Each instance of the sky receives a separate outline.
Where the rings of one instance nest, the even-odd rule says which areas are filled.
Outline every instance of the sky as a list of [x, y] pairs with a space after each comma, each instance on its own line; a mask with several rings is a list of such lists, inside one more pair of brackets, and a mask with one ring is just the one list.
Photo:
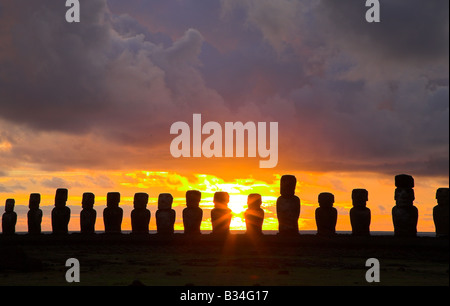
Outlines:
[[[56, 188], [68, 188], [72, 216], [69, 229], [78, 231], [82, 192], [96, 193], [97, 230], [104, 229], [100, 214], [105, 205], [107, 191], [121, 192], [125, 218], [122, 229], [131, 229], [129, 218], [134, 192], [149, 192], [151, 214], [150, 229], [157, 229], [154, 218], [159, 193], [172, 192], [177, 216], [176, 229], [182, 229], [181, 211], [185, 207], [184, 194], [190, 188], [202, 191], [202, 206], [205, 210], [202, 229], [210, 230], [209, 213], [215, 191], [228, 191], [231, 195], [230, 206], [235, 214], [231, 228], [242, 229], [247, 194], [261, 192], [266, 216], [263, 229], [277, 229], [275, 202], [279, 194], [279, 179], [284, 173], [297, 176], [296, 194], [301, 198], [300, 230], [316, 230], [314, 216], [319, 192], [334, 193], [339, 216], [337, 230], [350, 230], [349, 214], [352, 188], [366, 188], [369, 192], [368, 206], [372, 212], [371, 230], [392, 231], [391, 209], [394, 205], [394, 176], [405, 172], [415, 178], [416, 205], [419, 210], [418, 231], [434, 231], [432, 216], [436, 189], [449, 185], [449, 2], [444, 0], [413, 0], [381, 1], [381, 23], [366, 23], [364, 1], [354, 0], [126, 0], [81, 0], [80, 23], [67, 23], [65, 1], [31, 0], [0, 1], [0, 208], [7, 198], [14, 198], [19, 219], [15, 230], [26, 231], [26, 216], [29, 193], [42, 193], [43, 230], [51, 230], [49, 220]], [[278, 122], [278, 164], [273, 168], [259, 168], [259, 158], [244, 157], [202, 158], [175, 158], [170, 154], [171, 124], [182, 120], [192, 126], [193, 114], [201, 114], [203, 122]]]

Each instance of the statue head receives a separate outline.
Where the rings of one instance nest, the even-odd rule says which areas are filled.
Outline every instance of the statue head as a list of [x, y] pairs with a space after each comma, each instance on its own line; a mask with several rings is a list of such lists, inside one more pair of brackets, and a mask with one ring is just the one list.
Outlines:
[[260, 194], [259, 194], [254, 193], [249, 195], [247, 200], [248, 208], [251, 209], [259, 209], [262, 203], [262, 199]]
[[436, 192], [436, 197], [438, 205], [443, 206], [449, 206], [449, 188], [438, 188]]
[[7, 199], [5, 205], [5, 212], [12, 212], [14, 211], [15, 201], [14, 199]]
[[94, 205], [95, 201], [95, 196], [93, 193], [87, 192], [85, 193], [83, 193], [82, 200], [82, 208], [87, 209], [92, 209]]
[[318, 197], [319, 206], [322, 207], [332, 207], [334, 203], [334, 196], [332, 193], [324, 192], [325, 193], [320, 193]]
[[163, 210], [168, 210], [172, 208], [173, 198], [173, 196], [169, 193], [160, 193], [158, 199], [158, 209]]
[[108, 193], [107, 194], [107, 207], [112, 207], [110, 208], [118, 207], [120, 202], [121, 197], [119, 192], [110, 192]]
[[38, 209], [41, 201], [41, 195], [38, 193], [31, 193], [29, 199], [29, 208], [32, 209]]
[[55, 199], [55, 206], [58, 207], [64, 207], [66, 204], [68, 197], [68, 189], [62, 188], [60, 188], [56, 190]]
[[394, 200], [396, 201], [396, 205], [401, 207], [412, 206], [415, 199], [415, 196], [414, 189], [410, 188], [402, 188], [400, 187], [395, 189], [395, 193]]
[[135, 209], [144, 209], [147, 207], [149, 196], [147, 193], [135, 193], [134, 198], [133, 204]]
[[228, 207], [229, 199], [229, 194], [226, 192], [215, 192], [214, 196], [214, 200], [213, 200], [215, 208], [226, 208]]
[[199, 207], [199, 204], [201, 200], [201, 192], [197, 190], [190, 190], [186, 192], [186, 206], [189, 207]]
[[352, 192], [352, 198], [353, 206], [356, 207], [366, 207], [366, 203], [368, 200], [368, 191], [365, 189], [353, 189]]
[[410, 175], [405, 174], [395, 175], [395, 186], [398, 188], [414, 188], [414, 178]]
[[293, 175], [283, 175], [280, 180], [280, 194], [283, 196], [287, 196], [294, 195], [295, 193], [296, 183], [297, 181], [295, 176]]

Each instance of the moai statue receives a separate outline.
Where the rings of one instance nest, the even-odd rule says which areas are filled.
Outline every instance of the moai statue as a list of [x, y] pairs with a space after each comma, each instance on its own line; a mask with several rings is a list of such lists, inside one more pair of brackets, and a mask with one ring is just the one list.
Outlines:
[[80, 223], [81, 233], [86, 234], [91, 234], [95, 233], [95, 226], [97, 214], [96, 210], [94, 209], [95, 197], [94, 193], [87, 192], [83, 193], [82, 202], [82, 210], [80, 213]]
[[170, 193], [161, 193], [158, 198], [158, 209], [155, 215], [156, 218], [157, 232], [159, 234], [169, 235], [174, 233], [174, 225], [176, 217], [176, 212], [172, 209], [173, 197]]
[[300, 200], [295, 194], [296, 181], [296, 177], [292, 175], [282, 175], [280, 182], [280, 192], [281, 196], [277, 198], [276, 206], [277, 216], [279, 224], [279, 235], [298, 235], [299, 231], [298, 225], [298, 221], [300, 214]]
[[202, 220], [203, 214], [203, 210], [199, 206], [201, 199], [201, 192], [196, 190], [190, 190], [186, 192], [186, 207], [183, 211], [183, 216], [184, 234], [201, 234], [200, 227]]
[[28, 233], [33, 235], [37, 234], [41, 234], [41, 226], [43, 214], [42, 210], [39, 207], [41, 200], [41, 195], [38, 193], [31, 193], [29, 199], [29, 210], [27, 214], [28, 232]]
[[394, 200], [395, 198], [396, 204], [392, 210], [392, 214], [394, 229], [394, 236], [400, 236], [413, 237], [417, 235], [418, 209], [412, 204], [415, 199], [414, 189], [414, 180], [412, 176], [404, 174], [395, 176], [395, 187], [396, 185]]
[[135, 234], [149, 234], [149, 225], [151, 216], [151, 212], [147, 208], [149, 196], [147, 193], [135, 193], [134, 198], [134, 208], [131, 213], [131, 217], [132, 233]]
[[107, 200], [106, 207], [103, 211], [103, 217], [105, 229], [105, 233], [112, 234], [121, 234], [121, 227], [123, 216], [123, 208], [119, 207], [120, 199], [120, 192], [108, 192], [107, 195]]
[[436, 231], [436, 237], [449, 237], [449, 188], [439, 188], [436, 192], [437, 205], [433, 209], [433, 217], [435, 225]]
[[229, 233], [230, 229], [230, 225], [232, 216], [231, 209], [228, 208], [229, 198], [229, 194], [226, 192], [215, 192], [214, 197], [214, 207], [211, 211], [212, 233], [217, 234], [225, 235]]
[[4, 235], [11, 235], [15, 234], [15, 228], [17, 221], [17, 215], [15, 211], [14, 213], [15, 200], [13, 199], [7, 199], [5, 205], [5, 211], [2, 217], [2, 231]]
[[247, 229], [246, 233], [250, 235], [262, 235], [262, 227], [264, 219], [264, 211], [261, 207], [262, 201], [260, 194], [250, 194], [247, 200], [248, 208], [244, 214], [246, 225], [246, 229]]
[[356, 236], [370, 236], [371, 210], [365, 206], [368, 200], [368, 191], [365, 189], [353, 189], [352, 194], [352, 200], [353, 206], [350, 210], [350, 220], [352, 228], [352, 234]]
[[68, 234], [68, 226], [70, 219], [71, 212], [70, 208], [66, 206], [66, 204], [68, 197], [68, 190], [64, 188], [60, 188], [56, 190], [55, 201], [55, 206], [52, 210], [51, 214], [51, 218], [52, 228], [53, 234]]
[[319, 206], [315, 212], [315, 216], [317, 228], [317, 235], [328, 236], [332, 236], [336, 234], [336, 230], [335, 229], [337, 221], [338, 211], [333, 207], [334, 201], [334, 195], [328, 192], [324, 192], [319, 194], [318, 198]]

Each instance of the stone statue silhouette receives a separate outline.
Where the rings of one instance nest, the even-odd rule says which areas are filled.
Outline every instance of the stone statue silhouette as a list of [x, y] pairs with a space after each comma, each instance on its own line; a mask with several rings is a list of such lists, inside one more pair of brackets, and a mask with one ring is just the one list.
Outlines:
[[248, 209], [245, 211], [244, 216], [246, 224], [246, 233], [250, 235], [262, 235], [262, 227], [264, 219], [264, 211], [261, 207], [262, 201], [261, 195], [255, 193], [249, 195], [247, 201]]
[[97, 214], [96, 210], [94, 209], [95, 197], [94, 193], [87, 192], [83, 193], [82, 202], [82, 210], [80, 213], [80, 225], [81, 233], [86, 234], [91, 234], [95, 233], [95, 226]]
[[29, 210], [27, 214], [28, 233], [33, 235], [37, 234], [41, 234], [41, 226], [43, 214], [42, 210], [39, 207], [41, 200], [41, 195], [38, 193], [31, 193], [29, 199]]
[[449, 188], [439, 188], [436, 192], [437, 205], [433, 209], [433, 219], [435, 224], [436, 232], [436, 237], [449, 237]]
[[315, 216], [317, 228], [317, 235], [328, 236], [332, 236], [336, 234], [336, 230], [335, 229], [337, 221], [338, 211], [333, 207], [334, 201], [334, 195], [328, 192], [324, 192], [319, 194], [318, 198], [319, 206], [315, 212]]
[[396, 185], [394, 200], [395, 198], [396, 204], [392, 210], [392, 214], [394, 229], [394, 236], [413, 237], [417, 235], [418, 209], [412, 204], [415, 199], [414, 189], [414, 180], [412, 176], [404, 174], [399, 175], [395, 176], [395, 187]]
[[149, 196], [147, 193], [135, 193], [134, 198], [134, 208], [131, 213], [131, 217], [132, 233], [135, 234], [149, 234], [149, 225], [151, 216], [151, 212], [147, 208]]
[[119, 205], [121, 197], [119, 192], [108, 192], [107, 195], [107, 207], [103, 211], [103, 217], [105, 229], [105, 233], [112, 234], [121, 234], [121, 227], [123, 216], [123, 209]]
[[186, 234], [201, 234], [200, 228], [202, 220], [203, 214], [203, 210], [199, 206], [201, 199], [201, 192], [196, 190], [190, 190], [186, 192], [186, 209], [185, 207], [182, 214], [183, 218], [184, 232]]
[[280, 182], [280, 192], [281, 196], [277, 198], [276, 207], [277, 215], [279, 226], [279, 235], [298, 235], [299, 231], [298, 224], [298, 220], [300, 215], [300, 211], [301, 207], [300, 200], [295, 194], [296, 182], [297, 182], [295, 176], [291, 175], [282, 175]]
[[229, 234], [230, 229], [230, 225], [232, 216], [231, 209], [228, 208], [229, 198], [229, 194], [226, 192], [215, 192], [214, 197], [214, 207], [211, 211], [212, 233], [215, 234], [224, 235]]
[[52, 210], [51, 214], [52, 230], [53, 234], [68, 234], [68, 226], [70, 219], [71, 212], [70, 208], [66, 206], [66, 204], [68, 197], [68, 190], [64, 188], [60, 188], [56, 190], [55, 201], [55, 206]]
[[365, 189], [353, 189], [352, 194], [352, 200], [353, 206], [350, 210], [350, 218], [352, 229], [352, 234], [356, 236], [369, 236], [370, 234], [371, 213], [370, 209], [365, 206], [368, 200], [368, 191]]
[[174, 233], [174, 225], [176, 217], [176, 212], [172, 209], [173, 197], [170, 193], [161, 193], [158, 198], [158, 209], [155, 215], [156, 219], [157, 231], [158, 234], [169, 235]]
[[15, 233], [15, 228], [17, 221], [17, 215], [15, 211], [14, 212], [15, 200], [13, 199], [7, 199], [5, 205], [5, 211], [3, 215], [2, 216], [2, 231], [3, 235], [14, 235]]

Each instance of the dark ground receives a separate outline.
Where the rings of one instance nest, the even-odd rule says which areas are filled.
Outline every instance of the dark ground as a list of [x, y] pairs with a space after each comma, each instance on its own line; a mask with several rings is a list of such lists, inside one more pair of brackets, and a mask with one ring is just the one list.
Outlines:
[[[76, 233], [61, 237], [49, 234], [39, 236], [19, 235], [12, 237], [0, 236], [0, 285], [21, 285], [44, 286], [50, 285], [121, 286], [136, 283], [153, 286], [250, 286], [254, 285], [269, 286], [347, 286], [364, 285], [399, 286], [449, 286], [449, 240], [432, 237], [422, 237], [401, 239], [393, 236], [375, 236], [364, 238], [343, 235], [327, 238], [310, 235], [301, 235], [297, 237], [282, 237], [275, 235], [266, 235], [255, 240], [243, 234], [233, 234], [225, 238], [205, 234], [198, 237], [186, 237], [181, 233], [166, 238], [155, 234], [143, 236], [124, 234], [115, 236], [100, 234], [86, 237]], [[73, 257], [80, 261], [80, 283], [67, 283], [65, 279], [65, 261]], [[377, 258], [380, 263], [380, 283], [366, 283], [365, 276], [367, 269], [365, 263], [368, 258]]]

